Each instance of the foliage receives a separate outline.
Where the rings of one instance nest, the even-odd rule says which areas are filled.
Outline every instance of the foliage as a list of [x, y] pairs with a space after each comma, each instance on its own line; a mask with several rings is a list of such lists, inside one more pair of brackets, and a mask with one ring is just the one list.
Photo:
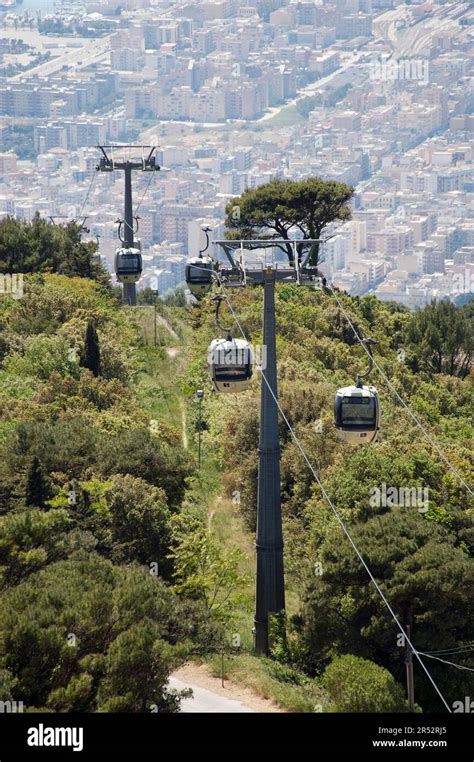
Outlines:
[[175, 588], [177, 592], [203, 602], [206, 610], [220, 621], [230, 621], [235, 615], [239, 602], [242, 597], [242, 590], [249, 580], [246, 576], [240, 573], [239, 567], [245, 557], [240, 549], [225, 547], [196, 520], [192, 521], [187, 520], [186, 525], [176, 522], [175, 533], [175, 542], [171, 555], [174, 565]]
[[[411, 622], [414, 642], [421, 651], [450, 648], [470, 642], [472, 623], [469, 602], [473, 587], [474, 512], [467, 492], [374, 370], [370, 381], [378, 387], [382, 406], [381, 440], [373, 447], [348, 448], [335, 437], [332, 418], [335, 389], [353, 383], [356, 374], [366, 367], [366, 358], [340, 306], [326, 294], [285, 284], [276, 287], [279, 400], [284, 412], [315, 471], [397, 615], [404, 624]], [[321, 493], [294, 439], [280, 420], [281, 483], [288, 610], [285, 623], [272, 637], [272, 659], [290, 678], [294, 670], [315, 680], [334, 659], [351, 653], [389, 672], [399, 683], [404, 654], [397, 641], [398, 630]], [[414, 314], [399, 304], [379, 302], [373, 295], [352, 298], [341, 293], [337, 296], [348, 312], [358, 333], [378, 340], [375, 353], [378, 363], [425, 428], [468, 484], [472, 470], [469, 422], [472, 410], [471, 376], [460, 377], [461, 351], [454, 376], [445, 363], [439, 373], [422, 360], [423, 335], [413, 334], [413, 325], [431, 320], [431, 306]], [[205, 451], [213, 453], [222, 470], [224, 487], [252, 534], [255, 530], [259, 411], [259, 380], [245, 394], [223, 397], [205, 394]], [[205, 299], [188, 317], [195, 335], [193, 362], [189, 368], [189, 389], [206, 388], [205, 349], [215, 332], [210, 306]], [[247, 289], [232, 296], [233, 307], [247, 336], [258, 345], [261, 333], [261, 291]], [[470, 673], [430, 661], [429, 668], [449, 701], [472, 692]], [[426, 677], [416, 672], [416, 699], [426, 712], [443, 708]], [[458, 329], [451, 334], [466, 347], [470, 331], [460, 308], [443, 307], [440, 313]], [[384, 485], [400, 491], [400, 504], [370, 499]], [[415, 495], [415, 502], [404, 504], [402, 495]], [[470, 666], [469, 653], [459, 663]]]
[[37, 155], [34, 143], [34, 125], [30, 124], [29, 125], [13, 124], [6, 138], [2, 138], [2, 151], [7, 152], [11, 151], [17, 155], [17, 158], [23, 161], [31, 161], [35, 159]]
[[[0, 615], [0, 661], [17, 682], [12, 693], [29, 707], [43, 707], [60, 711], [144, 711], [154, 704], [166, 708], [169, 703], [165, 686], [168, 673], [183, 659], [183, 648], [176, 642], [186, 631], [186, 622], [181, 609], [182, 624], [177, 618], [173, 595], [160, 580], [151, 576], [146, 570], [115, 566], [93, 554], [75, 553], [67, 560], [54, 563], [3, 594]], [[176, 705], [172, 696], [169, 708], [172, 712]]]
[[115, 559], [120, 560], [135, 560], [148, 566], [154, 564], [162, 577], [168, 577], [170, 565], [166, 556], [170, 542], [170, 515], [164, 490], [156, 487], [151, 487], [147, 482], [129, 475], [118, 475], [113, 478], [110, 489], [104, 494], [111, 520], [112, 541]]
[[173, 712], [179, 708], [179, 700], [175, 701], [175, 695], [166, 688], [170, 665], [180, 663], [176, 653], [177, 649], [172, 647], [160, 638], [161, 628], [157, 623], [145, 618], [118, 635], [109, 648], [104, 665], [104, 676], [99, 688], [97, 696], [98, 711], [107, 712], [142, 712], [146, 711]]
[[319, 104], [320, 100], [318, 96], [310, 96], [299, 99], [296, 104], [296, 107], [299, 113], [307, 119], [313, 109]]
[[65, 510], [51, 510], [47, 512], [37, 509], [29, 509], [8, 514], [0, 517], [0, 589], [10, 587], [17, 584], [44, 567], [64, 556], [68, 549], [66, 538], [66, 534], [70, 527], [70, 521]]
[[81, 241], [81, 227], [72, 222], [62, 227], [42, 218], [37, 212], [31, 223], [25, 222], [9, 216], [0, 221], [0, 271], [8, 273], [57, 272], [66, 275], [94, 279], [106, 285], [109, 281], [109, 275], [95, 259], [97, 245], [92, 242], [85, 243]]
[[167, 306], [182, 307], [186, 307], [186, 298], [185, 291], [184, 287], [178, 287], [165, 293], [163, 300]]
[[34, 456], [28, 473], [25, 494], [25, 501], [26, 505], [40, 508], [44, 508], [46, 501], [50, 496], [50, 485], [39, 460], [37, 456]]
[[448, 300], [438, 301], [434, 300], [422, 310], [415, 312], [407, 328], [408, 347], [413, 352], [410, 361], [414, 368], [421, 366], [432, 372], [459, 376], [464, 379], [469, 373], [474, 347], [474, 334], [473, 325], [474, 309], [472, 301], [458, 308]]
[[[193, 466], [192, 458], [182, 450], [181, 433], [165, 424], [151, 431], [149, 410], [144, 409], [132, 383], [144, 373], [139, 330], [131, 311], [120, 306], [105, 286], [85, 278], [46, 273], [26, 276], [23, 299], [0, 299], [1, 414], [0, 426], [0, 700], [21, 699], [29, 709], [67, 711], [178, 711], [181, 696], [166, 687], [168, 673], [191, 651], [215, 648], [221, 637], [219, 627], [199, 600], [174, 595], [162, 580], [171, 578], [171, 511], [179, 511]], [[42, 229], [42, 236], [57, 235], [52, 229]]]
[[157, 292], [153, 290], [149, 287], [145, 288], [137, 293], [137, 305], [153, 305], [157, 302], [159, 298]]
[[179, 435], [171, 430], [162, 427], [158, 436], [145, 427], [135, 427], [121, 432], [114, 436], [102, 437], [99, 458], [99, 467], [102, 474], [107, 477], [113, 474], [128, 474], [143, 479], [151, 484], [162, 488], [166, 494], [171, 509], [176, 509], [183, 498], [186, 485], [185, 481], [192, 469], [190, 459], [182, 449]]
[[368, 712], [372, 713], [387, 712], [406, 712], [406, 702], [402, 688], [387, 670], [370, 661], [351, 655], [345, 654], [334, 659], [325, 671], [322, 681], [333, 703], [332, 711], [339, 712]]
[[101, 363], [100, 346], [96, 328], [93, 321], [89, 320], [87, 324], [86, 335], [85, 335], [83, 356], [81, 359], [82, 366], [90, 370], [94, 376], [100, 375]]
[[[231, 200], [226, 207], [226, 223], [228, 237], [237, 239], [270, 238], [291, 239], [290, 233], [297, 230], [304, 238], [319, 239], [326, 225], [336, 220], [347, 220], [350, 216], [349, 202], [353, 193], [353, 187], [334, 181], [325, 181], [317, 176], [299, 181], [277, 179], [255, 188], [246, 189], [242, 195]], [[312, 264], [318, 265], [319, 249], [317, 243], [312, 254]], [[293, 257], [292, 247], [283, 245], [290, 261]]]
[[[145, 311], [122, 307], [104, 283], [83, 277], [81, 268], [88, 255], [65, 229], [54, 230], [37, 220], [37, 241], [28, 226], [10, 223], [1, 229], [13, 243], [0, 252], [16, 252], [15, 267], [39, 270], [25, 277], [24, 297], [0, 299], [0, 697], [23, 700], [29, 709], [68, 711], [177, 711], [180, 699], [166, 688], [167, 674], [188, 655], [221, 649], [230, 625], [246, 627], [243, 642], [250, 641], [247, 559], [235, 546], [250, 547], [238, 517], [254, 532], [258, 454], [258, 377], [245, 394], [220, 396], [208, 393], [206, 350], [215, 330], [208, 296], [194, 309], [158, 304], [181, 336], [179, 359], [164, 359], [164, 350], [146, 346], [139, 323]], [[465, 490], [373, 370], [382, 401], [381, 440], [371, 448], [348, 448], [333, 434], [332, 409], [335, 388], [349, 384], [367, 361], [340, 306], [328, 294], [285, 284], [277, 287], [279, 396], [285, 414], [332, 501], [401, 621], [412, 625], [413, 640], [419, 650], [450, 649], [470, 642], [472, 630], [474, 515]], [[272, 659], [258, 661], [245, 653], [228, 658], [228, 669], [292, 709], [314, 711], [315, 704], [340, 711], [386, 706], [398, 712], [403, 654], [397, 629], [314, 480], [284, 420], [280, 420], [281, 476], [288, 609], [272, 632]], [[468, 365], [471, 306], [430, 305], [414, 315], [398, 304], [382, 304], [372, 295], [353, 298], [338, 294], [359, 333], [376, 338], [378, 363], [462, 476], [469, 480], [472, 393]], [[202, 442], [205, 459], [198, 473], [193, 448], [183, 449], [180, 403], [183, 391], [190, 396], [204, 388]], [[233, 296], [233, 305], [246, 334], [257, 344], [261, 338], [261, 291], [246, 288]], [[434, 662], [429, 668], [449, 701], [473, 693], [471, 674]], [[422, 506], [372, 501], [372, 491], [384, 485], [406, 490], [428, 490]], [[278, 187], [272, 184], [271, 195], [249, 199], [247, 221], [262, 232], [263, 221], [272, 222]], [[100, 345], [100, 375], [78, 363], [88, 326], [94, 326]], [[416, 697], [425, 711], [442, 708], [422, 672], [416, 674]], [[288, 236], [298, 214], [311, 216], [310, 205], [300, 209], [287, 185], [284, 226]], [[208, 514], [221, 483], [232, 500], [232, 516]], [[328, 189], [313, 177], [307, 187], [307, 201]], [[321, 215], [344, 214], [342, 196], [340, 209], [321, 209]], [[65, 254], [56, 260], [51, 241]], [[349, 685], [346, 704], [339, 686]], [[66, 265], [81, 275], [64, 276]], [[456, 660], [469, 665], [467, 655]]]
[[[411, 509], [394, 508], [390, 511], [350, 526], [351, 533], [361, 553], [401, 622], [410, 625], [418, 649], [422, 651], [452, 647], [470, 640], [474, 621], [468, 606], [474, 584], [474, 568], [466, 553], [454, 545], [454, 537], [443, 527], [429, 521]], [[400, 662], [401, 654], [397, 628], [374, 586], [367, 583], [367, 575], [349, 543], [342, 540], [340, 529], [330, 522], [317, 552], [317, 559], [321, 562], [322, 575], [313, 574], [307, 581], [302, 633], [307, 652], [307, 663], [317, 668], [338, 653], [352, 653], [375, 661], [393, 671]], [[431, 670], [448, 697], [454, 699], [462, 681], [467, 685], [470, 680], [449, 674], [432, 664]], [[437, 707], [437, 701], [421, 675], [417, 690], [424, 708]]]

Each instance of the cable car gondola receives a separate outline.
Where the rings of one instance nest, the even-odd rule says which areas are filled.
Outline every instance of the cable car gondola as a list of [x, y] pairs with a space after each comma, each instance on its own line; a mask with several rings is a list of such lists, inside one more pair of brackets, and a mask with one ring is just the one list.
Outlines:
[[189, 259], [186, 264], [185, 271], [185, 279], [188, 287], [192, 294], [197, 297], [202, 296], [210, 290], [213, 279], [213, 260], [209, 257], [204, 257], [200, 256]]
[[326, 286], [326, 278], [321, 273], [317, 267], [305, 266], [298, 270], [297, 284], [305, 286], [312, 286], [317, 289], [320, 289], [324, 286]]
[[215, 390], [219, 392], [232, 393], [244, 391], [249, 387], [253, 374], [253, 352], [248, 342], [242, 339], [234, 339], [230, 337], [214, 339], [208, 348], [209, 368], [212, 383]]
[[142, 257], [139, 248], [121, 248], [116, 250], [115, 257], [115, 271], [117, 279], [120, 283], [136, 283], [140, 278], [142, 271]]
[[216, 303], [216, 325], [226, 333], [226, 338], [214, 339], [208, 347], [208, 359], [210, 375], [214, 390], [219, 392], [230, 393], [241, 392], [248, 388], [253, 375], [253, 352], [249, 343], [243, 339], [233, 339], [229, 329], [221, 325], [219, 318], [221, 304], [226, 298], [223, 294], [219, 294], [212, 298]]
[[213, 280], [214, 263], [211, 257], [203, 255], [209, 247], [210, 241], [209, 237], [210, 227], [204, 227], [201, 231], [205, 233], [206, 243], [205, 247], [199, 251], [199, 256], [188, 259], [185, 269], [185, 279], [190, 292], [196, 297], [202, 296], [210, 290]]
[[339, 438], [352, 444], [372, 443], [376, 440], [380, 422], [380, 408], [377, 391], [373, 386], [362, 386], [350, 386], [339, 389], [336, 395], [334, 411], [336, 428]]
[[371, 371], [373, 366], [372, 353], [369, 345], [376, 343], [373, 339], [368, 339], [363, 342], [368, 345], [370, 364], [368, 371], [363, 374], [358, 374], [356, 385], [339, 389], [336, 394], [334, 408], [334, 421], [338, 437], [351, 444], [369, 444], [376, 441], [380, 425], [380, 404], [377, 389], [372, 386], [363, 385], [362, 379], [367, 377]]

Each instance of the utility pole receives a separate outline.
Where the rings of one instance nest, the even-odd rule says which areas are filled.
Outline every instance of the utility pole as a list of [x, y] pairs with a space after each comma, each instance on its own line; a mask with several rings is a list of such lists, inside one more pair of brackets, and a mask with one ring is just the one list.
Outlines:
[[[124, 236], [122, 243], [126, 249], [134, 249], [134, 222], [132, 192], [132, 170], [151, 171], [159, 171], [160, 167], [156, 163], [156, 159], [154, 155], [155, 146], [105, 146], [99, 145], [99, 150], [103, 153], [96, 171], [109, 172], [116, 170], [123, 170], [125, 182], [124, 219]], [[131, 160], [117, 161], [108, 157], [107, 149], [111, 150], [112, 158], [114, 149], [150, 149], [148, 155], [140, 160]], [[123, 302], [132, 306], [136, 306], [136, 284], [123, 282]]]
[[156, 348], [157, 344], [157, 305], [158, 291], [156, 288], [154, 291], [153, 289], [154, 301], [154, 345]]
[[197, 389], [196, 396], [199, 404], [198, 411], [198, 464], [199, 470], [201, 467], [201, 440], [202, 418], [202, 402], [204, 395], [204, 391], [201, 389]]
[[262, 371], [260, 407], [259, 464], [258, 474], [256, 551], [257, 559], [255, 627], [255, 648], [258, 653], [268, 653], [269, 615], [282, 611], [285, 607], [283, 548], [280, 485], [280, 456], [277, 397], [276, 332], [275, 307], [275, 274], [272, 267], [264, 272], [263, 286], [264, 290], [263, 323], [263, 346], [266, 350], [266, 366]]
[[405, 657], [406, 673], [407, 687], [408, 709], [409, 712], [414, 712], [414, 685], [413, 662], [413, 652], [408, 639], [411, 639], [410, 634], [411, 629], [409, 624], [405, 628], [407, 637], [405, 639]]

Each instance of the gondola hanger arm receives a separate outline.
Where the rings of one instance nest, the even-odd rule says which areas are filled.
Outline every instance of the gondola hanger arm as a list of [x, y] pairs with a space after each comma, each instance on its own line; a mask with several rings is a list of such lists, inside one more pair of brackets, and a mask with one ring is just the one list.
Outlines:
[[227, 296], [223, 294], [218, 294], [212, 297], [212, 301], [216, 302], [216, 307], [215, 320], [216, 324], [220, 329], [226, 333], [226, 337], [228, 341], [232, 341], [231, 329], [222, 325], [220, 321], [220, 310], [222, 302], [227, 300]]
[[364, 373], [357, 374], [356, 385], [359, 388], [363, 386], [362, 380], [368, 378], [373, 368], [373, 361], [372, 346], [378, 343], [373, 337], [363, 338], [362, 341], [367, 347], [369, 355], [369, 366], [368, 370]]

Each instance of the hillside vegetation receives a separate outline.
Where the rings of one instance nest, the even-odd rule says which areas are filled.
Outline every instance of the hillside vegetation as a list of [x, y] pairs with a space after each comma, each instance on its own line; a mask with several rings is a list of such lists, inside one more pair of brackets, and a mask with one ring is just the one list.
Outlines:
[[[252, 653], [253, 588], [258, 426], [258, 373], [248, 393], [220, 397], [211, 392], [206, 369], [206, 347], [216, 333], [209, 296], [197, 308], [159, 306], [158, 346], [153, 346], [153, 307], [122, 308], [105, 282], [49, 273], [26, 277], [23, 299], [0, 299], [0, 700], [23, 700], [28, 711], [176, 711], [180, 698], [166, 688], [168, 673], [188, 658], [200, 658], [217, 666], [217, 655], [226, 650], [226, 673], [296, 711], [404, 711], [404, 651], [397, 642], [397, 631], [312, 477], [286, 427], [281, 420], [281, 465], [287, 589], [287, 619], [273, 623], [272, 658], [258, 660]], [[329, 294], [285, 285], [277, 288], [279, 387], [281, 404], [305, 450], [400, 619], [412, 626], [413, 640], [422, 652], [473, 645], [473, 508], [463, 487], [375, 373], [371, 379], [381, 391], [383, 413], [380, 443], [354, 450], [337, 441], [331, 424], [334, 390], [351, 382], [365, 365], [363, 353], [335, 300]], [[472, 307], [433, 306], [417, 314], [369, 297], [353, 299], [340, 295], [361, 333], [378, 339], [376, 355], [385, 372], [466, 481], [470, 482]], [[421, 513], [416, 507], [374, 506], [369, 490], [382, 485], [428, 488], [428, 511]], [[261, 291], [248, 289], [230, 297], [247, 335], [257, 345], [261, 340]], [[450, 703], [472, 692], [471, 674], [431, 660], [428, 666]], [[416, 702], [425, 711], [441, 709], [440, 702], [416, 666]], [[196, 441], [199, 420], [195, 389], [205, 389], [202, 413], [203, 464], [198, 470]], [[468, 651], [452, 660], [472, 666]]]
[[[277, 288], [277, 346], [279, 361], [279, 397], [284, 412], [331, 499], [403, 625], [410, 624], [414, 643], [420, 651], [438, 651], [471, 646], [471, 651], [460, 651], [453, 661], [472, 666], [472, 609], [469, 602], [474, 591], [473, 550], [473, 505], [466, 490], [375, 370], [370, 382], [378, 386], [382, 407], [381, 439], [375, 446], [354, 448], [337, 441], [332, 422], [335, 389], [354, 382], [356, 373], [365, 369], [368, 361], [340, 307], [330, 294], [286, 285]], [[325, 677], [329, 664], [335, 664], [332, 674], [360, 686], [370, 672], [369, 661], [389, 671], [400, 684], [404, 685], [404, 651], [395, 625], [310, 472], [284, 421], [280, 420], [281, 484], [283, 504], [287, 598], [287, 627], [275, 626], [273, 656], [296, 682], [309, 675], [336, 695], [334, 684]], [[399, 305], [381, 303], [374, 297], [354, 298], [338, 295], [360, 336], [373, 336], [378, 342], [375, 352], [378, 364], [465, 482], [471, 483], [472, 378], [469, 374], [472, 354], [472, 302], [460, 309], [442, 301], [414, 314]], [[238, 396], [207, 395], [205, 443], [219, 463], [226, 493], [253, 535], [255, 528], [259, 398], [258, 373], [252, 389]], [[194, 310], [195, 347], [191, 386], [206, 385], [205, 348], [218, 329], [213, 325], [212, 307], [209, 301]], [[249, 289], [229, 296], [246, 336], [257, 346], [261, 341], [261, 291]], [[427, 665], [450, 703], [472, 690], [471, 674], [426, 658]], [[416, 664], [416, 698], [424, 710], [441, 710], [442, 704]], [[398, 506], [371, 499], [376, 487], [401, 489]], [[407, 505], [402, 496], [416, 487], [421, 489], [422, 504]], [[331, 702], [332, 708], [350, 712], [347, 696]], [[375, 711], [373, 698], [367, 698], [366, 711]]]
[[[165, 355], [164, 347], [147, 350], [140, 321], [141, 311], [122, 309], [105, 287], [88, 280], [51, 274], [26, 278], [24, 298], [15, 300], [8, 296], [0, 301], [1, 350], [0, 565], [0, 699], [20, 699], [29, 710], [175, 711], [179, 700], [165, 688], [168, 673], [190, 653], [211, 647], [219, 641], [219, 628], [202, 601], [172, 588], [174, 561], [170, 554], [180, 535], [179, 514], [196, 463], [183, 447], [181, 432], [155, 415], [154, 402], [163, 393], [161, 383], [147, 384]], [[96, 341], [97, 373], [86, 367], [93, 348], [86, 341]]]

